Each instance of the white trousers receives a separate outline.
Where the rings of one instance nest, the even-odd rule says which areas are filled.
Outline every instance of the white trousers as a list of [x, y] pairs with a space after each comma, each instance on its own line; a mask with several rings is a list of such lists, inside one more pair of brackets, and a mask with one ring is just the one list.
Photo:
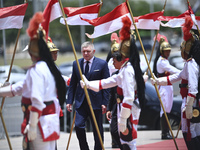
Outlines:
[[56, 140], [53, 141], [43, 142], [43, 140], [40, 132], [38, 126], [37, 127], [37, 136], [35, 140], [29, 142], [30, 150], [55, 150], [56, 146]]

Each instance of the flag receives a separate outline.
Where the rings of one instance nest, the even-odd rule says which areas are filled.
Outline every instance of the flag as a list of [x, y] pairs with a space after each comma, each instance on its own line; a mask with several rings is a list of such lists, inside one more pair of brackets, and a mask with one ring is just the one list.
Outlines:
[[192, 28], [195, 29], [196, 29], [195, 23], [196, 24], [198, 24], [196, 25], [200, 24], [200, 19], [197, 17], [195, 17], [193, 12], [190, 6], [187, 6], [190, 8], [182, 14], [178, 16], [163, 16], [159, 17], [159, 20], [162, 21], [167, 21], [167, 23], [162, 23], [161, 21], [161, 25], [165, 27], [169, 27], [173, 28], [182, 27], [182, 26], [185, 22], [185, 17], [187, 16], [191, 16], [192, 19], [195, 24], [194, 24]]
[[3, 29], [9, 29], [14, 28], [19, 29], [23, 27], [23, 21], [27, 7], [28, 7], [28, 3], [23, 4], [9, 7], [0, 8], [0, 27], [1, 31]]
[[[67, 16], [67, 24], [70, 25], [90, 25], [89, 23], [83, 20], [82, 21], [80, 17], [91, 20], [97, 18], [98, 16], [99, 10], [101, 3], [97, 3], [95, 4], [94, 4], [82, 7], [66, 7], [65, 6], [64, 11]], [[61, 18], [60, 21], [60, 23], [65, 24], [64, 18]]]
[[82, 17], [81, 18], [81, 19], [86, 21], [92, 25], [95, 26], [94, 29], [94, 31], [92, 35], [89, 35], [87, 32], [86, 35], [90, 38], [95, 38], [103, 35], [108, 34], [120, 29], [123, 25], [121, 21], [121, 18], [125, 17], [123, 16], [128, 16], [130, 19], [131, 21], [131, 16], [129, 12], [128, 8], [126, 4], [126, 2], [123, 3], [119, 5], [109, 13], [108, 13], [105, 15], [92, 20], [86, 19]]
[[185, 21], [185, 16], [189, 15], [187, 10], [186, 12], [185, 12], [182, 14], [178, 16], [165, 16], [159, 17], [159, 20], [162, 21], [168, 21], [165, 23], [161, 22], [161, 26], [165, 27], [169, 27], [174, 28], [181, 27], [182, 25]]
[[[92, 20], [81, 18], [86, 21], [92, 25], [95, 26], [94, 31], [95, 32], [91, 35], [90, 36], [87, 32], [86, 35], [90, 38], [94, 38], [111, 33], [122, 28], [123, 25], [121, 21], [121, 18], [128, 16], [132, 22], [132, 19], [128, 8], [126, 4], [126, 2], [125, 2], [120, 5], [117, 6], [114, 10], [107, 14]], [[156, 12], [147, 14], [142, 16], [134, 17], [135, 22], [138, 29], [149, 29], [147, 30], [155, 29], [159, 29], [160, 25], [160, 20], [159, 22], [158, 17], [162, 16], [164, 12], [162, 11], [158, 12]], [[132, 25], [131, 28], [132, 29], [136, 28]]]
[[[159, 39], [164, 38], [167, 43], [168, 41], [167, 37], [158, 33], [157, 35], [157, 39], [156, 39], [159, 43], [160, 41], [161, 40]], [[156, 36], [154, 36], [153, 40], [155, 41]]]
[[48, 39], [49, 23], [54, 20], [60, 17], [61, 15], [62, 17], [62, 13], [58, 0], [49, 0], [49, 2], [48, 2], [46, 7], [43, 12], [43, 16], [45, 20], [42, 24], [43, 29], [46, 31], [46, 39]]
[[190, 5], [188, 5], [188, 11], [195, 25], [197, 25], [197, 21], [195, 17], [195, 15]]
[[[157, 11], [159, 12], [155, 12], [151, 13], [136, 17], [134, 17], [135, 23], [138, 29], [154, 30], [158, 30], [160, 27], [160, 21], [157, 19], [162, 16], [163, 16], [164, 12], [165, 11]], [[131, 29], [133, 29], [136, 27], [131, 27]]]

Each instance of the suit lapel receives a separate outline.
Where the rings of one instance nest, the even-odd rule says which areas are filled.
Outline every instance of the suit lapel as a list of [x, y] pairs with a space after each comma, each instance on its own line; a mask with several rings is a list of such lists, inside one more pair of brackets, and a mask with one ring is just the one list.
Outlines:
[[94, 57], [91, 68], [88, 74], [87, 75], [88, 79], [89, 78], [91, 74], [95, 69], [98, 63], [97, 64], [97, 59]]
[[[81, 64], [79, 64], [83, 75], [83, 69], [84, 59], [83, 58], [78, 62]], [[77, 68], [78, 70], [78, 65]]]

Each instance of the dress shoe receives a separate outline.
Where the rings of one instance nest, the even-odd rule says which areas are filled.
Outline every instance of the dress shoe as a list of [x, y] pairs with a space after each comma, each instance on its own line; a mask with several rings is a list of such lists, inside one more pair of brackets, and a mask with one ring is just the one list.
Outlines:
[[162, 138], [160, 139], [173, 139], [171, 135], [168, 133], [164, 134], [162, 134]]

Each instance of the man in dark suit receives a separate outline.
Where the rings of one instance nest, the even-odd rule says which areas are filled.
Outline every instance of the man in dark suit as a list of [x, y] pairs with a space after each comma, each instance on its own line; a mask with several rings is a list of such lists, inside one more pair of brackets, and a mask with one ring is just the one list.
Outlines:
[[[89, 148], [86, 138], [85, 126], [85, 122], [89, 116], [92, 124], [95, 143], [94, 149], [96, 150], [100, 150], [102, 149], [94, 123], [87, 101], [84, 90], [81, 88], [79, 80], [80, 81], [81, 80], [80, 75], [76, 61], [74, 61], [73, 64], [73, 70], [71, 78], [71, 80], [68, 93], [67, 106], [67, 110], [71, 112], [72, 109], [72, 105], [75, 99], [75, 108], [76, 113], [75, 124], [76, 134], [79, 141], [79, 145], [81, 150], [88, 150]], [[95, 51], [94, 46], [91, 42], [84, 42], [81, 47], [81, 51], [83, 56], [84, 57], [78, 60], [80, 65], [81, 70], [88, 80], [98, 80], [103, 79], [109, 77], [109, 71], [108, 67], [107, 62], [94, 56]], [[103, 133], [102, 114], [106, 113], [106, 108], [109, 96], [109, 90], [103, 90], [99, 92], [95, 92], [91, 90], [88, 90], [89, 95], [92, 106], [99, 130], [103, 141]]]

